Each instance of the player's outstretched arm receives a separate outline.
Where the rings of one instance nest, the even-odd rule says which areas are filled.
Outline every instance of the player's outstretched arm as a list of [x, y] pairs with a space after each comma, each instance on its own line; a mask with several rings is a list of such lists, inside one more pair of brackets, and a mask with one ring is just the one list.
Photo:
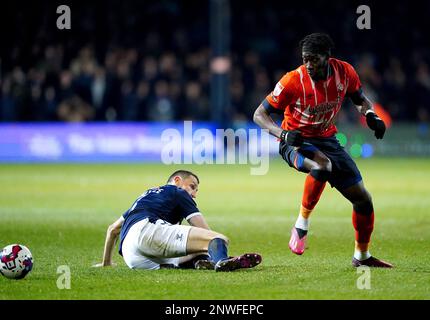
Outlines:
[[369, 128], [375, 132], [375, 137], [378, 139], [382, 139], [386, 130], [385, 123], [377, 115], [374, 110], [372, 102], [366, 97], [361, 89], [354, 93], [350, 96], [357, 109], [360, 113], [366, 117], [366, 121]]
[[362, 89], [357, 90], [359, 91], [352, 93], [354, 94], [350, 94], [350, 97], [357, 109], [362, 115], [366, 116], [366, 115], [369, 111], [373, 111], [374, 112], [373, 104], [363, 92]]
[[105, 241], [103, 257], [102, 263], [97, 264], [92, 267], [102, 267], [111, 266], [113, 265], [112, 260], [112, 253], [117, 239], [120, 233], [122, 225], [124, 221], [124, 219], [121, 215], [121, 217], [108, 227]]

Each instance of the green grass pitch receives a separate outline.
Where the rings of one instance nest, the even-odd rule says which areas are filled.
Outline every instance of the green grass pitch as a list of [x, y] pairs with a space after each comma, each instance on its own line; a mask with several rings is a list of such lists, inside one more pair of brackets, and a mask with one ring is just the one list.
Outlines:
[[[426, 159], [370, 159], [357, 161], [367, 187], [373, 197], [375, 208], [375, 226], [371, 250], [372, 254], [395, 264], [396, 268], [391, 270], [371, 270], [371, 290], [357, 289], [357, 280], [361, 275], [350, 265], [354, 242], [354, 233], [351, 221], [351, 205], [334, 189], [327, 187], [312, 216], [308, 250], [301, 256], [295, 256], [288, 249], [290, 230], [297, 216], [305, 176], [293, 170], [280, 161], [272, 161], [267, 176], [252, 176], [247, 165], [168, 166], [151, 164], [79, 165], [13, 165], [0, 165], [0, 247], [13, 243], [20, 243], [29, 247], [35, 259], [34, 269], [24, 280], [15, 281], [0, 277], [0, 299], [268, 299], [430, 299], [430, 161]], [[225, 273], [191, 270], [134, 271], [128, 269], [118, 254], [113, 257], [118, 267], [99, 269], [91, 268], [91, 264], [100, 263], [107, 226], [122, 214], [146, 188], [163, 184], [168, 175], [179, 167], [192, 169], [199, 175], [201, 182], [197, 203], [212, 228], [227, 235], [231, 239], [230, 254], [238, 254], [256, 251], [263, 255], [263, 263], [254, 269]], [[71, 289], [57, 289], [57, 268], [62, 265], [70, 266], [71, 273]]]

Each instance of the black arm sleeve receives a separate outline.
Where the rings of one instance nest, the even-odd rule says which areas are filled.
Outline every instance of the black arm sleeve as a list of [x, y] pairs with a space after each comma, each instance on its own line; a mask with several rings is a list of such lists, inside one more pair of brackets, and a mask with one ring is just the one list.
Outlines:
[[360, 89], [353, 93], [349, 94], [349, 96], [354, 104], [357, 105], [362, 105], [363, 101], [364, 103], [364, 98], [362, 88], [360, 88]]
[[282, 115], [285, 112], [281, 110], [273, 107], [267, 100], [268, 99], [264, 99], [261, 103], [265, 109], [269, 114], [271, 114], [273, 113]]

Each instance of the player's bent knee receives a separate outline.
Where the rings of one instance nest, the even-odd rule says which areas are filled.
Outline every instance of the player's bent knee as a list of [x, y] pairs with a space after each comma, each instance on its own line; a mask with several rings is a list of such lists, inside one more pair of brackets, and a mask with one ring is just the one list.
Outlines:
[[189, 234], [188, 238], [187, 249], [189, 253], [207, 250], [207, 247], [210, 241], [216, 238], [222, 239], [228, 243], [229, 243], [229, 239], [224, 235], [215, 231], [192, 227]]
[[373, 206], [372, 199], [372, 198], [369, 192], [365, 189], [361, 192], [360, 192], [358, 196], [356, 201], [353, 201], [357, 204], [361, 206]]
[[332, 169], [331, 161], [327, 159], [328, 160], [321, 163], [316, 163], [315, 167], [311, 169], [310, 174], [316, 179], [320, 181], [327, 181], [331, 175]]
[[354, 210], [359, 213], [366, 215], [368, 215], [372, 214], [374, 210], [373, 208], [373, 204], [370, 198], [368, 199], [364, 199], [361, 201], [357, 201], [353, 203]]
[[326, 181], [330, 178], [331, 173], [330, 171], [320, 170], [312, 169], [310, 173], [310, 175], [316, 179], [316, 180], [325, 182]]
[[229, 242], [229, 238], [224, 235], [220, 233], [214, 232], [212, 233], [208, 240], [209, 241], [210, 241], [216, 238], [219, 238], [225, 241], [226, 241], [227, 245]]
[[322, 159], [321, 161], [317, 162], [318, 165], [316, 169], [322, 171], [332, 172], [332, 165], [331, 161], [327, 158], [328, 159]]
[[318, 175], [322, 175], [321, 176], [322, 179], [331, 174], [332, 170], [332, 165], [331, 161], [327, 158], [328, 159], [318, 159], [318, 161], [313, 161], [313, 165], [310, 170], [313, 176], [317, 179], [319, 178]]
[[226, 236], [222, 234], [219, 234], [218, 238], [220, 238], [224, 240], [228, 245], [229, 243], [229, 238]]

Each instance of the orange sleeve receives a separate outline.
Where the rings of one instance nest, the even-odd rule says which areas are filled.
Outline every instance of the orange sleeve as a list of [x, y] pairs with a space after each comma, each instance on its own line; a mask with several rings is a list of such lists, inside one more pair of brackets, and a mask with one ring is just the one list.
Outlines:
[[294, 102], [298, 92], [298, 85], [300, 81], [298, 71], [292, 71], [287, 73], [286, 73], [276, 85], [274, 89], [266, 98], [267, 102], [273, 107], [280, 110], [285, 110], [287, 106]]
[[358, 91], [361, 87], [361, 82], [357, 73], [353, 67], [348, 63], [345, 62], [345, 69], [348, 81], [348, 86], [347, 91], [348, 95]]

